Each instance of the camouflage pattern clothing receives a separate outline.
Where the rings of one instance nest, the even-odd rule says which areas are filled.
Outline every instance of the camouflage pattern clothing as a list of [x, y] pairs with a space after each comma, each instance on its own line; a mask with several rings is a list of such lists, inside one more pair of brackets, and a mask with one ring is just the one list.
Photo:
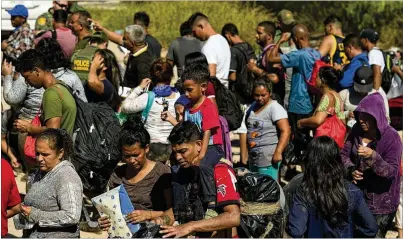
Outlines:
[[34, 37], [33, 32], [30, 27], [28, 23], [24, 23], [21, 27], [16, 28], [11, 35], [6, 41], [8, 45], [4, 50], [4, 53], [8, 56], [14, 59], [18, 59], [18, 58], [21, 54], [27, 50], [28, 50], [34, 47], [33, 41]]
[[36, 19], [35, 28], [36, 34], [40, 33], [41, 32], [45, 32], [51, 30], [53, 30], [53, 23], [52, 25], [53, 17], [53, 8], [50, 8], [49, 10], [41, 15]]

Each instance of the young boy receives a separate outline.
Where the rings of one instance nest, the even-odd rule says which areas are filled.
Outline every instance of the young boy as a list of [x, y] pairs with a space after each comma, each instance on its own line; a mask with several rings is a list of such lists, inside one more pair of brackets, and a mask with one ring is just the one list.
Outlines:
[[[181, 118], [195, 123], [203, 133], [202, 146], [198, 154], [192, 159], [191, 163], [200, 167], [200, 174], [202, 185], [201, 185], [203, 193], [203, 202], [207, 202], [211, 209], [215, 208], [215, 203], [216, 193], [214, 189], [213, 168], [224, 155], [222, 146], [223, 142], [217, 107], [210, 99], [205, 96], [210, 75], [207, 67], [198, 64], [186, 67], [182, 75], [184, 82], [183, 87], [186, 98], [191, 102], [184, 108], [184, 114]], [[162, 112], [162, 119], [170, 122], [175, 126], [178, 122], [174, 117], [167, 112]]]
[[216, 192], [216, 198], [213, 200], [217, 202], [215, 209], [219, 215], [208, 219], [199, 212], [206, 208], [206, 204], [201, 205], [198, 192], [200, 182], [196, 180], [200, 168], [196, 166], [192, 166], [193, 160], [200, 154], [203, 144], [200, 131], [195, 123], [189, 121], [185, 121], [176, 125], [173, 129], [168, 139], [171, 143], [175, 159], [180, 166], [178, 170], [173, 170], [174, 204], [174, 212], [176, 220], [182, 225], [176, 226], [162, 226], [161, 234], [167, 234], [163, 237], [184, 237], [196, 233], [196, 236], [203, 238], [211, 237], [213, 232], [219, 233], [214, 237], [232, 237], [237, 235], [235, 227], [239, 226], [240, 220], [240, 198], [235, 186], [236, 180], [235, 174], [228, 160], [221, 160], [213, 169], [214, 178], [213, 187]]

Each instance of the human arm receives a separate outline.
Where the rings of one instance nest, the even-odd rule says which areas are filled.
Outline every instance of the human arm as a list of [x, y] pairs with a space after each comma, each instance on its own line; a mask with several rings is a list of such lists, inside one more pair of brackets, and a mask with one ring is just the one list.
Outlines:
[[232, 71], [230, 71], [228, 78], [230, 81], [236, 81], [236, 72]]
[[21, 203], [17, 203], [19, 204], [15, 205], [12, 207], [8, 209], [7, 210], [6, 212], [7, 218], [10, 218], [22, 212]]
[[401, 70], [399, 66], [393, 66], [391, 70], [393, 73], [397, 74], [400, 78], [401, 79], [403, 80], [403, 71]]
[[248, 64], [248, 70], [249, 70], [254, 73], [253, 74], [258, 76], [261, 77], [265, 76], [266, 77], [275, 84], [279, 82], [279, 78], [278, 78], [277, 74], [273, 73], [268, 73], [264, 70], [258, 67], [257, 68], [256, 62], [252, 59], [251, 59]]
[[297, 191], [294, 196], [288, 217], [288, 222], [286, 230], [287, 234], [291, 236], [293, 238], [302, 238], [307, 230], [308, 218], [309, 215], [308, 208], [302, 195], [301, 194], [300, 189], [297, 189]]
[[208, 147], [211, 135], [211, 131], [209, 130], [205, 130], [203, 134], [202, 142], [202, 146], [200, 151], [198, 155], [193, 161], [192, 164], [197, 165], [199, 165], [201, 161], [202, 161], [206, 154]]
[[121, 107], [121, 111], [124, 113], [136, 113], [141, 111], [145, 109], [147, 105], [148, 98], [148, 94], [142, 94], [144, 93], [144, 89], [149, 85], [151, 81], [149, 78], [144, 78], [146, 79], [143, 79], [140, 85], [133, 89], [129, 96], [123, 101]]
[[381, 86], [382, 81], [382, 77], [381, 66], [379, 65], [374, 65], [376, 64], [372, 65], [371, 64], [372, 71], [373, 69], [374, 85], [374, 89], [378, 91]]
[[298, 128], [307, 128], [305, 127], [316, 129], [314, 128], [318, 128], [321, 124], [323, 124], [329, 114], [327, 112], [329, 107], [330, 107], [335, 104], [334, 103], [333, 97], [329, 97], [329, 96], [330, 95], [326, 94], [321, 98], [321, 100], [317, 109], [314, 115], [308, 118], [302, 119], [297, 121]]
[[286, 42], [290, 39], [291, 35], [290, 33], [282, 33], [281, 37], [278, 41], [277, 43], [270, 52], [267, 58], [267, 61], [271, 63], [282, 63], [282, 61], [281, 57], [279, 53], [280, 46], [285, 42]]
[[94, 30], [98, 31], [102, 31], [103, 32], [107, 35], [109, 40], [119, 45], [123, 45], [124, 44], [123, 40], [123, 36], [120, 35], [100, 25], [100, 23], [91, 19], [88, 19], [94, 23]]
[[102, 70], [102, 69], [104, 66], [104, 60], [102, 56], [98, 54], [96, 54], [91, 64], [89, 73], [88, 78], [88, 85], [89, 89], [100, 95], [104, 93], [104, 86], [103, 82], [99, 79], [97, 72], [98, 70]]
[[7, 134], [2, 134], [1, 137], [1, 151], [6, 154], [9, 158], [12, 166], [14, 168], [19, 168], [17, 167], [21, 166], [16, 157], [11, 149], [11, 148], [8, 144], [6, 138]]
[[284, 118], [277, 121], [276, 122], [277, 128], [279, 129], [280, 133], [280, 135], [278, 143], [276, 149], [274, 153], [273, 160], [274, 163], [281, 162], [282, 160], [282, 154], [284, 150], [288, 144], [290, 138], [291, 132], [290, 126], [287, 118]]
[[328, 35], [324, 37], [322, 42], [321, 43], [319, 47], [319, 52], [321, 56], [321, 57], [325, 56], [329, 54], [332, 48], [332, 44], [336, 41], [335, 40], [334, 36], [330, 35]]
[[215, 76], [216, 76], [216, 74], [217, 64], [210, 64], [208, 65], [209, 67], [210, 77]]
[[159, 232], [166, 235], [162, 236], [165, 238], [170, 237], [183, 237], [191, 234], [195, 232], [211, 232], [221, 230], [228, 229], [239, 226], [240, 222], [240, 209], [238, 205], [231, 204], [224, 207], [222, 213], [215, 217], [209, 219], [205, 219], [197, 221], [193, 221], [188, 223], [176, 226], [161, 226], [162, 230]]
[[358, 191], [359, 196], [358, 194], [357, 198], [358, 202], [356, 207], [353, 213], [353, 219], [356, 228], [355, 233], [359, 233], [354, 235], [355, 238], [372, 237], [372, 238], [376, 236], [378, 230], [378, 226], [376, 221], [373, 215], [369, 209], [367, 203], [366, 203], [362, 192]]
[[23, 207], [24, 214], [28, 214], [28, 220], [36, 224], [41, 227], [63, 227], [71, 225], [75, 225], [79, 223], [80, 218], [81, 214], [83, 190], [81, 181], [78, 177], [71, 177], [71, 175], [76, 172], [71, 172], [70, 174], [60, 175], [60, 178], [55, 186], [57, 198], [57, 203], [59, 207], [59, 211], [46, 211], [33, 207], [28, 207], [30, 206]]
[[19, 104], [23, 102], [26, 96], [27, 90], [27, 85], [24, 78], [18, 73], [17, 79], [13, 80], [13, 71], [12, 69], [13, 67], [11, 62], [9, 63], [5, 61], [4, 62], [2, 66], [2, 76], [4, 76], [3, 95], [5, 101], [9, 104], [14, 105]]

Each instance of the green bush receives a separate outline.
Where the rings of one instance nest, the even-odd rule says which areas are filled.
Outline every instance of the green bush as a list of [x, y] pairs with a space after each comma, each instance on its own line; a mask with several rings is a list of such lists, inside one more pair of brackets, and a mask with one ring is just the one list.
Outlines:
[[200, 11], [208, 16], [216, 32], [220, 34], [224, 24], [231, 22], [235, 24], [238, 28], [242, 39], [250, 43], [256, 49], [258, 49], [255, 38], [255, 30], [258, 23], [262, 21], [275, 19], [274, 15], [262, 6], [258, 6], [254, 3], [248, 2], [214, 2], [205, 1], [201, 2], [124, 2], [116, 4], [107, 4], [103, 6], [99, 4], [85, 6], [95, 20], [99, 21], [104, 26], [113, 30], [124, 29], [125, 25], [133, 24], [133, 17], [135, 12], [144, 11], [150, 15], [150, 27], [149, 32], [160, 41], [164, 48], [168, 48], [171, 41], [180, 36], [179, 28], [182, 22], [186, 21], [194, 12]]

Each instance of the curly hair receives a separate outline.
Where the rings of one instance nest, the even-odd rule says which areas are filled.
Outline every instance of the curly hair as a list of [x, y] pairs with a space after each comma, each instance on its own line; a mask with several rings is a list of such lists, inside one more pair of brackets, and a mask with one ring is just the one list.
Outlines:
[[45, 64], [47, 68], [52, 70], [60, 68], [65, 68], [70, 69], [71, 67], [71, 63], [70, 61], [66, 56], [60, 45], [57, 40], [50, 38], [44, 38], [37, 43], [36, 49], [42, 53], [44, 55], [45, 59]]

